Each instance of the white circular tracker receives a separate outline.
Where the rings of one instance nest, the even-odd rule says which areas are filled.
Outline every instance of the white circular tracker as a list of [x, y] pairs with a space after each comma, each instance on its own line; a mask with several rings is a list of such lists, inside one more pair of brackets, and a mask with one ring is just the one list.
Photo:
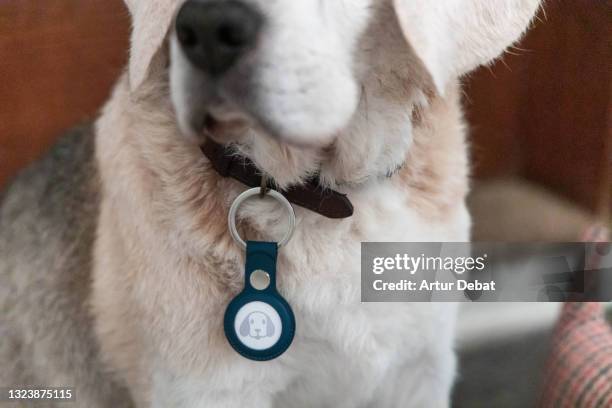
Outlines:
[[[230, 232], [234, 240], [246, 250], [247, 245], [246, 242], [240, 237], [236, 225], [236, 218], [237, 212], [241, 204], [249, 198], [261, 194], [262, 188], [256, 187], [245, 191], [238, 196], [231, 205], [228, 217], [228, 221]], [[278, 247], [280, 248], [286, 245], [290, 240], [293, 234], [295, 227], [296, 219], [294, 210], [291, 204], [282, 194], [275, 190], [268, 190], [265, 195], [274, 198], [279, 202], [287, 209], [289, 216], [289, 228], [282, 240], [278, 242]]]
[[234, 329], [239, 340], [247, 347], [253, 350], [265, 350], [274, 346], [280, 338], [283, 330], [281, 319], [277, 311], [268, 304], [260, 301], [254, 301], [246, 304], [241, 307], [236, 315], [234, 322]]

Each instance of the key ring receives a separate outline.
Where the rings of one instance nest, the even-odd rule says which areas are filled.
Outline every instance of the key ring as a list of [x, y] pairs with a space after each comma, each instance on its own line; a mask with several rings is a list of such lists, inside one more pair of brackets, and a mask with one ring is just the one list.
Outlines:
[[[249, 198], [258, 195], [262, 194], [262, 187], [257, 187], [245, 191], [238, 196], [231, 205], [228, 216], [228, 223], [231, 236], [243, 249], [246, 249], [247, 244], [240, 236], [236, 224], [236, 218], [237, 212], [241, 204]], [[290, 240], [294, 232], [296, 220], [294, 209], [291, 204], [282, 194], [275, 190], [269, 189], [265, 194], [275, 199], [283, 205], [287, 210], [289, 214], [289, 228], [285, 235], [278, 244], [278, 248], [284, 247]]]

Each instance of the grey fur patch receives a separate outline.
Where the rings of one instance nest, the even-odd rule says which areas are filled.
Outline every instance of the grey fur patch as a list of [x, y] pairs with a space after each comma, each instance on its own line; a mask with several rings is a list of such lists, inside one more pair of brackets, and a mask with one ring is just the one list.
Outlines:
[[45, 157], [22, 172], [6, 190], [0, 203], [0, 331], [2, 338], [0, 345], [0, 386], [70, 386], [76, 388], [76, 406], [92, 408], [101, 407], [132, 407], [128, 392], [114, 380], [101, 361], [93, 327], [90, 304], [92, 252], [99, 207], [99, 184], [94, 155], [94, 132], [90, 125], [71, 130]]

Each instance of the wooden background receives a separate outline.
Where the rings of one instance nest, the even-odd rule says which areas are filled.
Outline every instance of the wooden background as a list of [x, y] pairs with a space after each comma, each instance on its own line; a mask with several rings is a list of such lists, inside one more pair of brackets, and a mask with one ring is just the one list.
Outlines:
[[[472, 132], [475, 176], [481, 179], [504, 176], [519, 176], [539, 183], [603, 216], [609, 215], [612, 186], [612, 105], [612, 1], [549, 0], [535, 27], [524, 41], [493, 67], [481, 69], [467, 78], [465, 103]], [[127, 60], [129, 16], [120, 0], [5, 0], [0, 2], [0, 186], [25, 165], [40, 155], [66, 128], [94, 116], [108, 95], [111, 86]]]
[[0, 186], [19, 169], [37, 157], [50, 146], [62, 131], [95, 115], [109, 94], [110, 88], [127, 60], [128, 47], [127, 42], [130, 20], [121, 0], [0, 0]]
[[476, 177], [483, 178], [496, 176], [519, 175], [542, 184], [609, 219], [611, 207], [610, 198], [612, 191], [612, 1], [576, 0], [554, 0], [545, 2], [545, 12], [540, 13], [535, 26], [521, 43], [491, 68], [479, 69], [466, 83], [466, 105], [472, 132]]

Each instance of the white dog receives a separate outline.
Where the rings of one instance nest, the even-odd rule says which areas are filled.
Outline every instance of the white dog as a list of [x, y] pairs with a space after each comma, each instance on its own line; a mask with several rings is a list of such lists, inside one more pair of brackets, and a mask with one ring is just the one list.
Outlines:
[[[453, 353], [455, 306], [451, 304], [360, 304], [360, 241], [469, 241], [470, 222], [464, 200], [468, 189], [468, 165], [457, 78], [483, 63], [489, 63], [522, 34], [537, 8], [538, 0], [126, 0], [134, 21], [129, 72], [119, 81], [96, 126], [94, 174], [100, 199], [86, 218], [96, 222], [90, 262], [93, 286], [86, 288], [96, 335], [77, 341], [68, 328], [40, 339], [41, 350], [55, 350], [53, 357], [38, 353], [37, 356], [19, 355], [17, 369], [44, 355], [57, 378], [75, 385], [83, 407], [109, 406], [109, 393], [124, 387], [137, 407], [448, 407], [456, 367]], [[230, 239], [226, 223], [229, 204], [246, 186], [219, 176], [198, 148], [208, 137], [252, 161], [281, 191], [316, 178], [319, 186], [345, 192], [355, 208], [351, 218], [331, 219], [297, 206], [297, 232], [278, 257], [278, 289], [293, 307], [298, 325], [292, 348], [272, 362], [252, 362], [234, 352], [223, 335], [223, 310], [244, 285], [244, 252]], [[240, 213], [243, 234], [251, 238], [278, 240], [288, 225], [281, 208], [265, 200], [250, 200]], [[49, 276], [65, 276], [74, 264], [68, 256], [46, 261]], [[33, 281], [39, 270], [20, 258], [9, 264]], [[23, 304], [27, 291], [6, 293], [8, 308]], [[81, 350], [101, 366], [94, 380]], [[55, 320], [77, 328], [69, 313], [57, 313]], [[74, 353], [51, 346], [61, 341], [75, 342]], [[53, 254], [74, 247], [59, 238]], [[75, 295], [53, 286], [57, 298]], [[53, 221], [52, 228], [63, 228], [62, 219]], [[5, 215], [21, 210], [15, 202]], [[39, 377], [35, 381], [44, 384], [51, 380]]]

